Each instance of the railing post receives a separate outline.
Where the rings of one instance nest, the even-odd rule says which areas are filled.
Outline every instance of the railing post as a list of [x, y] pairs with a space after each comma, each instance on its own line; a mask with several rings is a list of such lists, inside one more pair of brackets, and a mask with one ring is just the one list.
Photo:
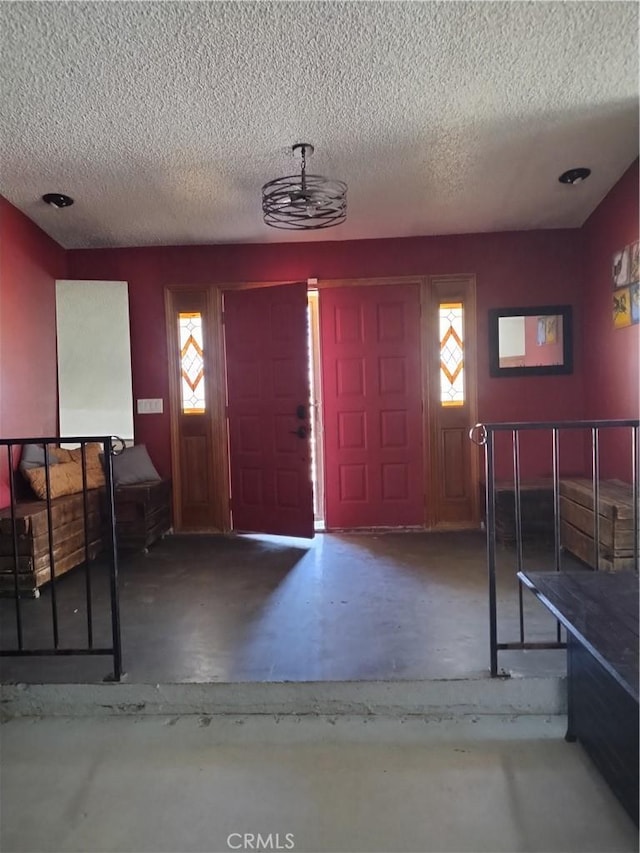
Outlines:
[[640, 501], [639, 497], [640, 485], [640, 431], [637, 425], [632, 428], [632, 479], [633, 501], [633, 540], [635, 572], [639, 571], [640, 565], [639, 545], [640, 525]]
[[490, 649], [490, 668], [492, 677], [496, 677], [498, 673], [497, 604], [495, 566], [496, 548], [495, 515], [495, 490], [494, 447], [494, 432], [490, 428], [487, 432], [485, 448], [486, 518], [487, 522], [487, 553], [489, 592]]
[[45, 467], [46, 501], [46, 508], [48, 532], [49, 564], [51, 591], [52, 625], [54, 645], [55, 650], [59, 647], [59, 633], [57, 605], [55, 563], [53, 528], [53, 522], [51, 502], [50, 462], [48, 441], [43, 444], [44, 451]]
[[[523, 552], [522, 529], [521, 502], [520, 479], [520, 456], [519, 431], [515, 428], [512, 432], [513, 465], [514, 483], [514, 490], [516, 538], [516, 549], [517, 571], [519, 574], [523, 569]], [[525, 641], [523, 598], [522, 585], [518, 582], [519, 619], [520, 643]]]
[[[552, 428], [552, 454], [553, 476], [553, 494], [554, 516], [554, 548], [555, 568], [556, 572], [560, 572], [561, 561], [560, 509], [559, 475], [559, 432], [557, 428]], [[557, 641], [560, 642], [561, 638], [561, 623], [556, 619], [556, 631]]]
[[114, 681], [120, 681], [122, 674], [122, 658], [119, 604], [117, 544], [116, 537], [114, 489], [113, 478], [113, 445], [111, 437], [104, 440], [104, 456], [106, 491], [106, 501], [108, 520], [108, 530], [110, 553], [110, 584], [112, 637], [114, 670], [113, 675]]
[[599, 432], [598, 427], [592, 427], [592, 486], [594, 510], [594, 570], [599, 571], [600, 543], [599, 493]]
[[16, 615], [16, 625], [18, 645], [18, 650], [23, 651], [23, 639], [21, 606], [19, 590], [19, 554], [17, 528], [16, 514], [15, 483], [13, 465], [13, 456], [12, 449], [13, 445], [10, 442], [7, 446], [8, 456], [8, 472], [10, 495], [11, 527], [12, 527], [12, 546], [14, 561], [14, 588]]
[[85, 555], [85, 585], [87, 628], [87, 641], [90, 650], [93, 646], [92, 592], [89, 539], [89, 533], [87, 481], [86, 445], [83, 441], [81, 445], [81, 450], [83, 511]]

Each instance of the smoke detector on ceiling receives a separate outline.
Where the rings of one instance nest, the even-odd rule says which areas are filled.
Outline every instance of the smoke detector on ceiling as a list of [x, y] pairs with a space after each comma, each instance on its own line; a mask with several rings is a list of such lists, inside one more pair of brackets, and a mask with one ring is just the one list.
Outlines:
[[44, 202], [57, 209], [68, 207], [74, 204], [74, 200], [70, 197], [61, 193], [48, 193], [41, 196]]

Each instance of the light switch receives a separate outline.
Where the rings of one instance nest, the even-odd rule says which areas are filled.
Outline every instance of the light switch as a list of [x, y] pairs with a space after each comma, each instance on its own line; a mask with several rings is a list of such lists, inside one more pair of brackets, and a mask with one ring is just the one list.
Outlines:
[[163, 398], [145, 398], [137, 400], [137, 410], [138, 414], [159, 414], [163, 413]]

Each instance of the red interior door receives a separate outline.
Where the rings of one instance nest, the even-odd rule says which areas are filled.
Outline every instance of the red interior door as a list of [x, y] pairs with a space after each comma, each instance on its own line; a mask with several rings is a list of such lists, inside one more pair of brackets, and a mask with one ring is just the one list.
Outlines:
[[319, 292], [325, 438], [325, 477], [326, 523], [328, 528], [350, 528], [424, 525], [424, 498], [420, 337], [420, 293], [417, 285], [381, 285], [324, 289]]
[[225, 292], [224, 315], [228, 409], [232, 522], [234, 530], [260, 532], [312, 538], [314, 534], [313, 496], [310, 460], [309, 382], [307, 328], [307, 284], [302, 283], [281, 286]]

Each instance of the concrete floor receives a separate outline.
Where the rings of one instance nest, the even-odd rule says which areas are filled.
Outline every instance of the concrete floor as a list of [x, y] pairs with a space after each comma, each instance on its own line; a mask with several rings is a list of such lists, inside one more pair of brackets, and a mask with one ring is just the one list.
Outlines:
[[[526, 851], [531, 853], [636, 851], [637, 831], [577, 745], [564, 743], [560, 721], [536, 718], [429, 721], [422, 719], [283, 717], [191, 717], [13, 720], [0, 727], [2, 752], [0, 848], [8, 853], [61, 851], [138, 851], [223, 851], [255, 848], [256, 834], [301, 851], [419, 851], [423, 853]], [[243, 844], [243, 834], [255, 836]]]
[[[489, 665], [485, 537], [479, 533], [319, 534], [314, 541], [256, 536], [171, 536], [153, 546], [150, 554], [123, 557], [120, 567], [121, 609], [124, 667], [131, 682], [319, 681], [460, 678], [486, 673]], [[1, 674], [3, 682], [100, 681], [110, 670], [109, 658], [1, 659]], [[79, 568], [62, 577], [57, 584], [61, 645], [86, 644], [84, 574]], [[502, 546], [498, 552], [499, 636], [500, 640], [517, 640], [517, 593], [514, 550]], [[45, 587], [39, 600], [23, 600], [26, 646], [51, 646], [50, 591]], [[563, 652], [502, 653], [499, 663], [507, 670], [527, 674], [559, 673], [565, 669]], [[105, 569], [94, 563], [94, 611], [96, 644], [110, 642]], [[555, 639], [554, 622], [531, 594], [524, 592], [528, 639]], [[14, 601], [0, 600], [2, 648], [15, 644]], [[540, 569], [550, 566], [550, 553], [530, 548], [525, 551], [526, 567]]]

